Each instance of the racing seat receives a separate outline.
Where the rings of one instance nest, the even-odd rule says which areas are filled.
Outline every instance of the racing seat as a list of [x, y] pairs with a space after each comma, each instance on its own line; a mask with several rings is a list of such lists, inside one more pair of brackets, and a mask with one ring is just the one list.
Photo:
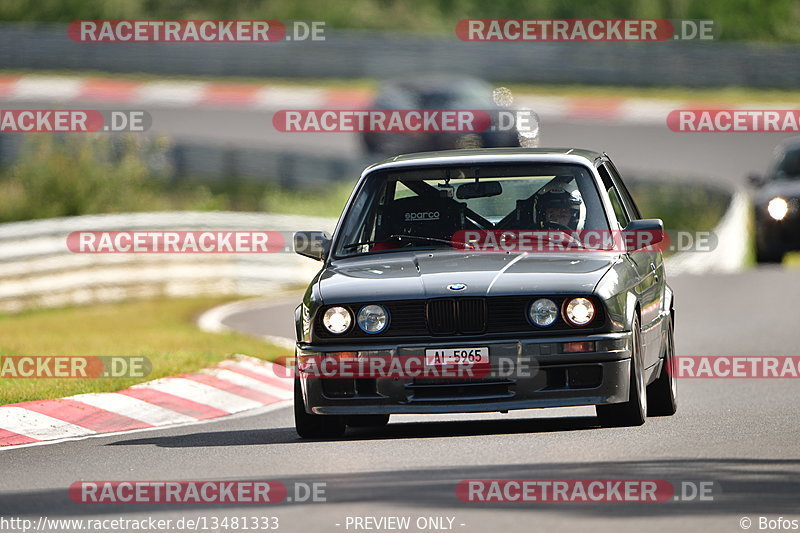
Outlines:
[[389, 248], [398, 246], [402, 240], [391, 235], [426, 237], [447, 241], [452, 240], [455, 233], [465, 228], [466, 216], [465, 217], [466, 204], [447, 198], [433, 196], [413, 196], [396, 200], [384, 207], [379, 224], [378, 242], [373, 249]]

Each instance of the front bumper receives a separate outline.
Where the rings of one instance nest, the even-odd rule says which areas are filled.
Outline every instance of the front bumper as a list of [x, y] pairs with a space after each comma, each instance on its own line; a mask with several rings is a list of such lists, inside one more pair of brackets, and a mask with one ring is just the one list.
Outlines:
[[[396, 358], [415, 357], [424, 360], [425, 349], [488, 347], [492, 373], [483, 377], [467, 379], [444, 377], [436, 379], [413, 377], [320, 377], [299, 372], [306, 409], [310, 413], [331, 415], [453, 413], [488, 412], [521, 409], [609, 404], [628, 401], [630, 368], [630, 332], [578, 336], [574, 335], [534, 339], [458, 342], [433, 342], [425, 344], [380, 346], [347, 345], [329, 346], [298, 345], [298, 357], [319, 357], [340, 352], [355, 352], [361, 357], [375, 356]], [[594, 351], [566, 353], [565, 343], [594, 342]]]

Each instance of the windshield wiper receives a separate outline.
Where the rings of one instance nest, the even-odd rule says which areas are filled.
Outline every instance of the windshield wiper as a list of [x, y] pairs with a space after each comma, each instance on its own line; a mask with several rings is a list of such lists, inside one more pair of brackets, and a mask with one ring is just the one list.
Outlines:
[[433, 237], [410, 235], [404, 235], [394, 234], [389, 236], [389, 238], [395, 238], [401, 240], [405, 239], [416, 240], [420, 240], [428, 242], [433, 242], [447, 244], [456, 244], [456, 242], [451, 240], [434, 238]]

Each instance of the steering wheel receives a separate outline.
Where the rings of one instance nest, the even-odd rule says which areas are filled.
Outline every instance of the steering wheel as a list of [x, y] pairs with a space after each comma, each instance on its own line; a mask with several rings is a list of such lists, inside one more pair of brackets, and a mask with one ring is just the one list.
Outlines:
[[551, 230], [558, 230], [568, 232], [572, 237], [572, 234], [575, 230], [565, 225], [560, 224], [556, 222], [550, 221], [546, 221], [544, 224], [544, 229]]
[[580, 240], [575, 234], [576, 230], [564, 225], [552, 221], [548, 221], [543, 224], [545, 230], [549, 230], [562, 231], [569, 237], [570, 241], [576, 243], [582, 247], [585, 245]]

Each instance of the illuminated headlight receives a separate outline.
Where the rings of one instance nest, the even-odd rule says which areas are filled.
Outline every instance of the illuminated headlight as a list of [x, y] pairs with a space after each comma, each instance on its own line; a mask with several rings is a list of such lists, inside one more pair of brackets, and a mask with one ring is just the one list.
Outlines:
[[387, 310], [383, 306], [377, 305], [366, 305], [359, 310], [357, 318], [357, 322], [360, 328], [365, 332], [369, 334], [376, 334], [381, 332], [387, 327], [389, 318]]
[[323, 315], [323, 324], [330, 333], [337, 334], [341, 334], [345, 332], [350, 328], [352, 321], [352, 317], [350, 313], [346, 308], [337, 306], [329, 308]]
[[773, 219], [778, 221], [783, 219], [787, 214], [789, 209], [789, 205], [785, 199], [778, 197], [771, 199], [768, 204], [767, 209], [769, 214]]
[[592, 321], [595, 315], [595, 308], [591, 301], [585, 298], [573, 298], [567, 302], [565, 309], [565, 316], [568, 322], [576, 326], [582, 326], [586, 325]]
[[540, 327], [549, 327], [556, 321], [558, 314], [558, 308], [552, 300], [544, 298], [534, 301], [529, 308], [529, 317], [532, 323]]

